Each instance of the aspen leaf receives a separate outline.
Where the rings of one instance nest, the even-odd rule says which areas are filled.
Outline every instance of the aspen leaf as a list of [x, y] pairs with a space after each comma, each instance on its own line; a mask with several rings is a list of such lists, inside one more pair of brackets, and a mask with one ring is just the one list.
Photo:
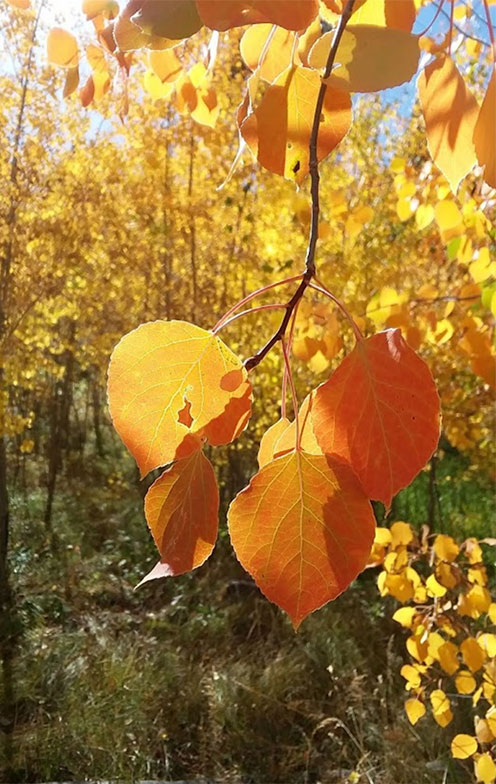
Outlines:
[[290, 424], [290, 420], [286, 418], [281, 418], [265, 431], [260, 442], [258, 457], [258, 463], [260, 468], [263, 468], [265, 465], [273, 460], [277, 449], [278, 442], [281, 436], [287, 429]]
[[451, 705], [450, 700], [447, 696], [444, 691], [440, 689], [436, 689], [431, 692], [430, 699], [433, 712], [434, 716], [443, 714], [450, 709]]
[[49, 30], [46, 42], [47, 56], [48, 60], [51, 64], [72, 69], [76, 67], [79, 59], [77, 42], [75, 37], [69, 32], [59, 27], [55, 27]]
[[367, 0], [359, 5], [355, 3], [354, 8], [356, 9], [351, 18], [352, 23], [368, 24], [388, 27], [403, 30], [410, 31], [415, 20], [416, 14], [415, 0]]
[[290, 65], [295, 36], [294, 32], [289, 31], [277, 26], [274, 33], [272, 24], [260, 24], [249, 27], [244, 34], [240, 43], [240, 54], [247, 67], [254, 72], [258, 68], [260, 59], [268, 38], [271, 34], [270, 44], [265, 52], [263, 60], [260, 64], [259, 78], [270, 83]]
[[494, 738], [493, 733], [492, 733], [488, 722], [484, 719], [476, 719], [475, 724], [475, 729], [477, 738], [480, 743], [490, 743]]
[[475, 762], [475, 773], [478, 782], [482, 782], [482, 784], [492, 784], [496, 777], [496, 764], [489, 753], [485, 752], [478, 757]]
[[456, 204], [450, 200], [444, 200], [437, 203], [434, 209], [436, 221], [441, 231], [446, 232], [457, 228], [463, 224], [463, 220], [462, 215]]
[[438, 559], [448, 562], [451, 562], [455, 560], [459, 553], [459, 547], [452, 537], [440, 534], [435, 537], [433, 548], [434, 552]]
[[125, 6], [115, 21], [113, 32], [113, 36], [117, 45], [121, 52], [133, 51], [145, 47], [154, 50], [161, 50], [170, 48], [177, 44], [178, 40], [173, 40], [155, 35], [148, 35], [138, 26], [131, 21], [132, 17], [140, 10], [143, 4], [142, 0], [131, 0]]
[[173, 49], [168, 50], [152, 51], [148, 52], [148, 63], [150, 68], [156, 75], [162, 83], [172, 83], [177, 80], [182, 71], [182, 66]]
[[465, 670], [461, 670], [457, 675], [455, 681], [455, 685], [458, 693], [467, 695], [468, 694], [472, 694], [475, 690], [477, 684], [474, 678], [470, 672]]
[[64, 85], [63, 92], [63, 97], [66, 98], [73, 94], [77, 89], [79, 85], [79, 69], [77, 65], [76, 67], [68, 69]]
[[194, 0], [141, 0], [139, 9], [131, 16], [131, 22], [139, 27], [145, 34], [157, 36], [171, 40], [179, 40], [190, 37], [202, 27], [202, 22], [198, 13], [197, 6]]
[[349, 462], [362, 484], [367, 495], [389, 506], [393, 495], [411, 482], [433, 453], [439, 437], [440, 417], [439, 398], [428, 366], [410, 349], [397, 329], [379, 333], [358, 343], [329, 379], [317, 389], [312, 415], [315, 434], [324, 453], [339, 455]]
[[402, 626], [406, 628], [412, 628], [413, 620], [417, 612], [415, 607], [401, 607], [393, 614], [392, 619], [398, 623]]
[[485, 167], [484, 174], [484, 179], [492, 188], [496, 188], [496, 71], [493, 67], [492, 73], [483, 102], [480, 108], [474, 131], [473, 139], [478, 162], [480, 165]]
[[442, 55], [427, 66], [419, 76], [418, 85], [420, 100], [425, 121], [429, 151], [433, 160], [447, 179], [455, 193], [462, 178], [472, 169], [476, 161], [475, 147], [472, 140], [478, 113], [478, 104], [451, 58]]
[[418, 208], [415, 214], [415, 221], [419, 231], [421, 231], [428, 227], [432, 222], [434, 218], [434, 210], [433, 206], [429, 204], [425, 205], [421, 204]]
[[475, 737], [464, 734], [458, 734], [453, 739], [451, 743], [451, 753], [454, 758], [461, 759], [466, 759], [472, 756], [476, 752], [478, 747], [477, 740]]
[[405, 701], [405, 711], [408, 719], [411, 724], [414, 725], [424, 716], [426, 712], [426, 708], [424, 704], [419, 700], [415, 698], [412, 698]]
[[459, 668], [459, 663], [457, 657], [458, 650], [456, 645], [448, 641], [438, 648], [438, 657], [441, 668], [449, 675], [453, 675]]
[[[309, 153], [308, 149], [317, 98], [321, 82], [319, 74], [310, 69], [299, 66], [290, 66], [267, 88], [259, 105], [241, 125], [240, 132], [261, 165], [268, 170], [300, 183], [308, 172]], [[349, 94], [329, 88], [325, 96], [319, 133], [317, 156], [319, 161], [323, 160], [345, 136], [351, 124], [351, 103]]]
[[13, 8], [21, 10], [29, 10], [31, 7], [31, 0], [6, 0], [7, 4]]
[[412, 527], [408, 523], [401, 521], [397, 521], [390, 527], [391, 543], [392, 547], [396, 548], [410, 544], [414, 538]]
[[338, 596], [365, 567], [372, 545], [375, 525], [371, 507], [349, 467], [320, 455], [310, 455], [303, 452], [293, 452], [264, 466], [232, 503], [228, 515], [229, 530], [233, 546], [240, 563], [253, 577], [264, 594], [289, 614], [295, 628], [310, 613]]
[[169, 97], [174, 92], [174, 85], [168, 82], [162, 82], [153, 70], [147, 69], [144, 74], [143, 83], [145, 89], [154, 100], [158, 100]]
[[217, 536], [218, 524], [219, 497], [214, 471], [208, 459], [199, 451], [182, 460], [177, 461], [152, 484], [145, 498], [145, 516], [161, 558], [161, 576], [173, 576], [185, 573], [201, 565], [211, 555]]
[[318, 11], [318, 0], [299, 0], [295, 2], [284, 3], [279, 0], [221, 0], [197, 0], [198, 11], [205, 25], [214, 30], [225, 31], [232, 28], [249, 24], [269, 23], [290, 30], [298, 31], [306, 29], [317, 15]]
[[119, 6], [116, 0], [83, 0], [82, 5], [82, 11], [86, 16], [87, 20], [91, 20], [101, 15], [109, 19], [115, 18], [119, 12]]
[[400, 671], [401, 676], [407, 681], [406, 688], [407, 690], [420, 688], [421, 682], [421, 674], [414, 666], [410, 665], [404, 665]]
[[[217, 336], [192, 324], [179, 321], [158, 321], [143, 324], [123, 338], [113, 351], [109, 371], [108, 391], [110, 411], [116, 430], [135, 458], [143, 476], [154, 468], [164, 465], [179, 457], [184, 457], [201, 447], [201, 441], [207, 438], [213, 444], [227, 443], [237, 436], [246, 423], [250, 407], [250, 385], [241, 362]], [[188, 411], [188, 417], [181, 416], [186, 407]]]
[[468, 637], [461, 643], [460, 648], [464, 662], [471, 672], [477, 672], [483, 665], [486, 657], [484, 651], [480, 646], [476, 639], [472, 637]]
[[[410, 80], [417, 70], [419, 57], [418, 38], [405, 31], [363, 24], [346, 27], [338, 47], [335, 61], [338, 65], [334, 69], [326, 82], [332, 87], [349, 92], [374, 92], [399, 85]], [[326, 33], [316, 41], [309, 55], [309, 63], [314, 68], [324, 68], [327, 62], [334, 34]]]

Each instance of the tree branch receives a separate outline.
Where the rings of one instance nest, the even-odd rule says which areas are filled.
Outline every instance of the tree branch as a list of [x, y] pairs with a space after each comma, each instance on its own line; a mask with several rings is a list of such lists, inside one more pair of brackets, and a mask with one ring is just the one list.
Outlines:
[[320, 214], [320, 195], [319, 190], [320, 180], [318, 156], [318, 137], [323, 106], [327, 88], [326, 80], [332, 72], [339, 44], [346, 26], [352, 13], [355, 0], [347, 0], [335, 32], [317, 99], [309, 145], [309, 170], [311, 181], [311, 189], [312, 209], [310, 231], [305, 262], [305, 271], [298, 287], [291, 298], [285, 306], [286, 310], [280, 325], [276, 331], [263, 347], [254, 355], [243, 363], [248, 372], [260, 363], [276, 343], [283, 339], [293, 312], [303, 295], [316, 271], [315, 264], [315, 256], [318, 238], [318, 230]]

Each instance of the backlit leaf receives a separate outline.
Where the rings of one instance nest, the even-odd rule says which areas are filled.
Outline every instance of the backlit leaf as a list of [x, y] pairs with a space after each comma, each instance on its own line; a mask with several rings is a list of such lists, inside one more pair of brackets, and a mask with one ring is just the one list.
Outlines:
[[190, 37], [202, 27], [202, 21], [199, 16], [195, 0], [141, 0], [140, 7], [131, 18], [131, 22], [135, 24], [147, 35], [153, 35], [173, 40], [179, 40]]
[[324, 453], [339, 455], [349, 462], [362, 484], [367, 495], [389, 506], [393, 495], [411, 482], [433, 453], [439, 437], [440, 417], [439, 399], [429, 368], [403, 340], [398, 329], [379, 333], [364, 341], [360, 341], [328, 380], [318, 388], [312, 414], [315, 434]]
[[194, 325], [179, 321], [157, 321], [144, 324], [124, 337], [114, 350], [109, 369], [108, 393], [110, 410], [116, 430], [135, 458], [143, 476], [152, 469], [186, 456], [200, 447], [205, 437], [213, 444], [227, 443], [237, 436], [246, 424], [250, 409], [250, 385], [241, 362], [217, 336]]
[[428, 146], [431, 157], [449, 182], [452, 190], [456, 191], [461, 180], [472, 168], [477, 161], [473, 139], [474, 130], [479, 111], [477, 101], [470, 91], [452, 59], [443, 54], [427, 66], [420, 75], [418, 82], [419, 94], [426, 126]]
[[260, 442], [258, 457], [258, 463], [260, 468], [273, 460], [277, 449], [278, 442], [281, 436], [287, 429], [290, 424], [290, 420], [286, 418], [281, 418], [265, 431]]
[[214, 471], [208, 459], [199, 451], [182, 460], [177, 461], [156, 480], [149, 489], [145, 498], [145, 516], [161, 558], [163, 577], [166, 568], [170, 576], [182, 574], [203, 564], [212, 552], [217, 536], [218, 524], [219, 497]]
[[177, 80], [182, 71], [182, 66], [173, 49], [158, 51], [150, 51], [148, 54], [148, 62], [149, 66], [162, 83], [172, 83]]
[[46, 43], [48, 61], [54, 65], [70, 68], [75, 68], [78, 64], [79, 57], [78, 52], [78, 47], [76, 39], [71, 33], [59, 27], [54, 27], [48, 32]]
[[491, 78], [482, 104], [480, 108], [479, 115], [475, 126], [473, 139], [478, 162], [481, 166], [485, 166], [484, 175], [484, 179], [491, 187], [496, 188], [496, 71], [493, 67]]
[[197, 0], [198, 11], [205, 25], [211, 29], [223, 31], [243, 25], [265, 23], [274, 24], [289, 30], [299, 31], [307, 28], [316, 16], [318, 12], [318, 0], [299, 0], [295, 2], [284, 3], [279, 0], [221, 0]]
[[411, 29], [415, 20], [416, 14], [415, 0], [367, 0], [362, 4], [354, 3], [355, 10], [350, 21], [354, 24], [366, 24], [382, 26], [403, 30], [409, 32]]
[[[335, 61], [338, 65], [333, 71], [327, 82], [330, 86], [350, 92], [372, 92], [399, 85], [410, 80], [417, 70], [419, 57], [418, 38], [405, 31], [363, 24], [346, 27], [338, 47]], [[326, 33], [314, 44], [309, 57], [310, 65], [315, 68], [325, 68], [333, 38], [333, 33]]]
[[259, 77], [270, 83], [291, 64], [291, 59], [294, 43], [295, 33], [276, 26], [274, 33], [274, 26], [270, 24], [260, 24], [249, 27], [244, 34], [240, 43], [240, 52], [243, 60], [248, 68], [253, 71], [257, 69], [261, 56], [264, 51], [269, 35], [271, 36], [269, 45], [265, 52], [263, 60], [260, 64]]
[[[262, 166], [300, 184], [308, 172], [309, 158], [309, 142], [321, 80], [318, 72], [299, 66], [292, 66], [284, 71], [266, 91], [259, 105], [242, 124], [240, 130], [243, 137]], [[333, 150], [346, 134], [351, 124], [351, 102], [348, 94], [328, 87], [326, 92], [318, 138], [317, 158], [320, 162]]]
[[177, 44], [177, 41], [155, 35], [150, 35], [146, 33], [137, 25], [133, 23], [132, 18], [141, 8], [143, 4], [141, 0], [130, 0], [122, 10], [115, 22], [113, 34], [116, 43], [119, 49], [123, 52], [133, 51], [143, 47], [146, 47], [153, 50], [162, 50], [170, 48]]
[[251, 481], [248, 487], [239, 494], [230, 506], [228, 517], [231, 540], [237, 556], [243, 566], [253, 577], [264, 594], [289, 614], [296, 629], [307, 615], [340, 594], [366, 565], [373, 541], [375, 524], [371, 507], [352, 472], [347, 466], [322, 456], [293, 452], [266, 465]]

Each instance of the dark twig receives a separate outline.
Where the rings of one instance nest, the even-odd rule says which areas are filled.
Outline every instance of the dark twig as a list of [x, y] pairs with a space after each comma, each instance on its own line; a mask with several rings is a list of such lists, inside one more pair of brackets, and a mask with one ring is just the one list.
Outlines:
[[256, 367], [279, 341], [283, 340], [294, 309], [298, 304], [315, 273], [315, 256], [318, 237], [318, 229], [320, 213], [320, 200], [319, 191], [320, 179], [317, 154], [318, 148], [318, 137], [323, 106], [327, 88], [326, 80], [332, 72], [339, 44], [346, 26], [352, 13], [355, 0], [347, 0], [335, 32], [317, 99], [309, 145], [309, 170], [311, 181], [311, 188], [312, 210], [310, 231], [305, 262], [305, 271], [298, 287], [291, 298], [285, 306], [285, 312], [282, 320], [277, 330], [262, 348], [254, 355], [245, 361], [244, 366], [248, 371]]

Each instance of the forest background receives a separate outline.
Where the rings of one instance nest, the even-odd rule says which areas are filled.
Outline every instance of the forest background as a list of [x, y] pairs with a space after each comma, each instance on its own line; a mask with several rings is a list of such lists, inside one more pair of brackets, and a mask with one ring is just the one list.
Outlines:
[[[126, 117], [97, 64], [91, 63], [98, 87], [85, 111], [78, 92], [62, 101], [63, 75], [47, 63], [44, 41], [58, 9], [47, 2], [38, 18], [4, 1], [0, 6], [2, 41], [0, 135], [1, 214], [0, 241], [10, 269], [8, 293], [2, 277], [0, 506], [10, 509], [10, 536], [0, 541], [0, 568], [8, 566], [9, 600], [2, 605], [1, 780], [48, 781], [94, 778], [132, 779], [212, 777], [227, 782], [472, 782], [474, 765], [451, 759], [447, 732], [432, 716], [414, 727], [404, 714], [405, 630], [391, 618], [402, 598], [377, 589], [378, 566], [371, 565], [345, 594], [306, 621], [296, 636], [284, 616], [261, 596], [231, 554], [224, 519], [227, 502], [253, 475], [260, 434], [279, 417], [282, 359], [272, 352], [256, 370], [255, 417], [241, 439], [212, 456], [221, 485], [221, 535], [212, 559], [193, 574], [132, 589], [155, 562], [154, 547], [141, 512], [145, 488], [131, 459], [110, 425], [105, 392], [108, 358], [119, 338], [142, 322], [162, 318], [190, 319], [207, 329], [235, 302], [257, 287], [301, 271], [311, 211], [307, 185], [300, 190], [254, 165], [248, 153], [220, 191], [238, 148], [233, 120], [247, 66], [236, 53], [241, 33], [235, 30], [221, 42], [212, 81], [216, 106], [205, 115], [194, 117], [157, 78], [145, 55], [139, 54]], [[354, 125], [343, 145], [322, 167], [319, 275], [343, 298], [365, 333], [397, 325], [432, 368], [443, 403], [443, 432], [438, 451], [411, 487], [396, 496], [389, 514], [375, 505], [381, 527], [406, 520], [420, 540], [423, 526], [461, 541], [488, 537], [495, 517], [494, 480], [493, 334], [496, 315], [496, 197], [475, 171], [454, 195], [430, 159], [411, 85], [354, 100]], [[299, 395], [324, 378], [352, 343], [340, 316], [316, 297], [299, 309], [293, 351]], [[458, 12], [456, 46], [475, 94], [481, 98], [489, 70], [489, 48], [477, 20]], [[227, 327], [223, 338], [240, 356], [250, 356], [279, 323], [269, 310]], [[473, 715], [461, 699], [456, 731], [473, 733]], [[488, 581], [494, 585], [494, 555], [484, 547]], [[72, 18], [72, 30], [84, 41], [89, 32]], [[201, 32], [194, 46], [206, 51], [209, 36]], [[442, 39], [449, 21], [440, 17]]]

